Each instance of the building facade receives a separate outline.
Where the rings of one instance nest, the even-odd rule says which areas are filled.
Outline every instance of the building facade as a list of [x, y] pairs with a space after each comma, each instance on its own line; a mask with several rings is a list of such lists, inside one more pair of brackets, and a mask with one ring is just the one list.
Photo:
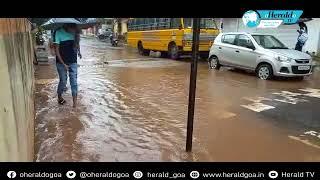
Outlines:
[[104, 18], [104, 20], [101, 24], [101, 25], [100, 29], [104, 32], [108, 31], [112, 31], [113, 27], [113, 18]]
[[128, 30], [127, 26], [129, 18], [116, 18], [114, 19], [113, 32], [118, 34], [119, 35], [124, 35], [126, 34]]
[[0, 95], [0, 161], [33, 161], [34, 149], [34, 77], [33, 61], [34, 59], [34, 44], [32, 43], [31, 28], [31, 23], [25, 18], [0, 18], [0, 83], [1, 81]]

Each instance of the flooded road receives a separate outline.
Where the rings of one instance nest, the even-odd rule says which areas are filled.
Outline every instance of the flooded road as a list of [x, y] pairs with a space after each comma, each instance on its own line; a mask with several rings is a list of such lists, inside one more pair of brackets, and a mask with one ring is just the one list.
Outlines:
[[[82, 39], [81, 44], [83, 59], [79, 60], [78, 80], [79, 88], [79, 104], [76, 110], [72, 108], [72, 101], [69, 84], [68, 90], [64, 96], [67, 102], [64, 106], [58, 105], [56, 91], [58, 82], [55, 69], [54, 62], [36, 67], [36, 143], [35, 147], [36, 161], [320, 161], [320, 143], [316, 136], [320, 129], [319, 119], [320, 115], [316, 107], [320, 106], [320, 99], [316, 90], [320, 89], [319, 76], [318, 72], [302, 81], [286, 80], [263, 81], [248, 73], [223, 68], [219, 71], [209, 70], [205, 62], [199, 62], [197, 86], [193, 153], [185, 153], [185, 143], [190, 64], [188, 59], [174, 60], [141, 56], [134, 50], [121, 47], [111, 47], [107, 44], [91, 39]], [[301, 93], [295, 96], [279, 94], [283, 91]], [[279, 96], [292, 102], [299, 102], [294, 104], [279, 100]], [[308, 138], [313, 130], [312, 138]]]

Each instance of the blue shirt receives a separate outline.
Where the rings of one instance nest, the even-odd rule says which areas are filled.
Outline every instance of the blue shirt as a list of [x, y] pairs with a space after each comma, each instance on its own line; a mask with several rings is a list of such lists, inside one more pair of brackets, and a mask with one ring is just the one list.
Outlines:
[[[54, 43], [59, 45], [59, 51], [62, 58], [65, 64], [68, 64], [77, 63], [77, 53], [75, 48], [75, 35], [76, 34], [65, 31], [64, 28], [59, 28], [61, 29], [56, 30], [54, 37]], [[56, 62], [59, 63], [61, 63], [60, 62], [56, 56]]]
[[74, 41], [75, 39], [75, 35], [74, 33], [70, 33], [64, 30], [64, 28], [59, 28], [61, 29], [56, 30], [55, 35], [54, 43], [59, 44], [64, 41], [68, 41], [70, 40]]

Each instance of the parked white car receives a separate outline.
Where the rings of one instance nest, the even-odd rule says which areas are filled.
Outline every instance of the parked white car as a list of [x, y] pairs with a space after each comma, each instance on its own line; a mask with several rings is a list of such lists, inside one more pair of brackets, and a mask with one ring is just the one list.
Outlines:
[[236, 32], [234, 33], [220, 33], [216, 38], [210, 50], [209, 57], [209, 66], [213, 69], [218, 69], [222, 66], [226, 66], [255, 71], [258, 77], [265, 80], [270, 79], [274, 76], [297, 77], [301, 79], [305, 76], [312, 75], [312, 59], [309, 54], [287, 48], [283, 43], [272, 35], [243, 33]]

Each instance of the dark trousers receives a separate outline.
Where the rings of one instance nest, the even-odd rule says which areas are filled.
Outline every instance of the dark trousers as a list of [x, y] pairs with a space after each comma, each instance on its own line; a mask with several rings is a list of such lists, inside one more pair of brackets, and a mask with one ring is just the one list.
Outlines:
[[296, 44], [295, 49], [295, 50], [302, 51], [303, 44], [298, 41]]

